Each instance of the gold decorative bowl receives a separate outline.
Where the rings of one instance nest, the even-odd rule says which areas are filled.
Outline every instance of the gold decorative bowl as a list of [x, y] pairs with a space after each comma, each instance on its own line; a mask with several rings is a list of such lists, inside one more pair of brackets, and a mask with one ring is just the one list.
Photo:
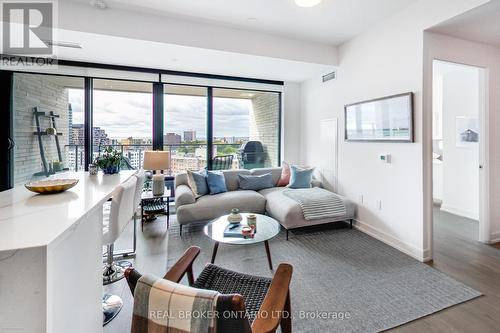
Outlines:
[[79, 179], [56, 179], [52, 180], [44, 180], [32, 182], [24, 185], [27, 189], [33, 192], [41, 194], [53, 194], [63, 192], [73, 187], [78, 183]]

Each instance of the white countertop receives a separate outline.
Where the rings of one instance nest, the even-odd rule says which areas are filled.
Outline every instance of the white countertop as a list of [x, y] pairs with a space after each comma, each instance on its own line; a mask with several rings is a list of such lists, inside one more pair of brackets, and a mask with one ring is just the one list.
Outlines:
[[23, 186], [18, 186], [12, 189], [0, 193], [0, 251], [46, 246], [78, 222], [97, 206], [101, 206], [111, 195], [116, 186], [125, 181], [133, 175], [135, 171], [123, 171], [118, 174], [112, 175], [104, 175], [100, 173], [96, 176], [91, 176], [87, 173], [81, 172], [70, 172], [57, 175], [57, 178], [74, 178], [79, 179], [79, 183], [71, 189], [62, 193], [50, 195], [41, 195], [29, 191]]

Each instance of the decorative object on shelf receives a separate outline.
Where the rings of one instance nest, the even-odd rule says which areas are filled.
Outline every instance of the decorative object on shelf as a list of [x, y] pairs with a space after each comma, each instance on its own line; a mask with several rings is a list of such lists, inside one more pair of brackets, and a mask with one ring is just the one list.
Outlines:
[[63, 163], [59, 161], [53, 161], [52, 164], [52, 169], [54, 173], [57, 172], [59, 172], [63, 170]]
[[239, 224], [242, 220], [242, 215], [239, 213], [239, 209], [238, 208], [234, 208], [231, 210], [231, 214], [227, 217], [228, 222], [232, 224]]
[[414, 142], [413, 119], [413, 92], [400, 94], [351, 104], [345, 106], [345, 141], [386, 142]]
[[248, 215], [247, 216], [247, 225], [254, 230], [254, 234], [255, 233], [257, 229], [257, 216], [254, 214], [250, 214]]
[[166, 151], [145, 151], [144, 162], [143, 166], [144, 170], [150, 170], [155, 172], [152, 178], [153, 182], [152, 191], [154, 196], [160, 196], [164, 194], [165, 184], [165, 176], [163, 173], [164, 169], [169, 171], [170, 167], [170, 153]]
[[89, 164], [88, 168], [89, 170], [89, 174], [93, 176], [98, 174], [98, 167], [94, 164]]
[[98, 167], [103, 170], [104, 174], [114, 174], [119, 173], [121, 163], [123, 158], [121, 153], [111, 147], [106, 147], [103, 153], [101, 154], [95, 159], [94, 164]]
[[67, 190], [73, 187], [78, 183], [78, 179], [56, 179], [54, 180], [44, 180], [32, 182], [24, 185], [27, 189], [33, 192], [41, 194], [53, 194], [62, 192]]
[[56, 136], [58, 132], [57, 132], [56, 128], [52, 127], [47, 127], [45, 131], [46, 135], [49, 135]]

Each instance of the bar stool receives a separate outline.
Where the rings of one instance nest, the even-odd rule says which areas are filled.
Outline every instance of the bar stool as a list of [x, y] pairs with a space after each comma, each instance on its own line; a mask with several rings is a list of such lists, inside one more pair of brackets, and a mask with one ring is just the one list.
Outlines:
[[[103, 231], [103, 246], [107, 246], [107, 260], [103, 268], [103, 284], [106, 285], [118, 281], [124, 277], [124, 269], [132, 266], [131, 262], [125, 261], [115, 262], [113, 257], [114, 243], [118, 238], [131, 218], [131, 213], [133, 209], [137, 181], [137, 177], [133, 177], [118, 186], [113, 193], [111, 203], [108, 207], [104, 206]], [[105, 294], [102, 301], [103, 313], [103, 324], [106, 325], [118, 314], [122, 307], [123, 303], [120, 297], [116, 295]]]
[[136, 252], [137, 228], [136, 224], [137, 218], [137, 208], [141, 203], [141, 199], [143, 191], [146, 175], [145, 171], [141, 169], [134, 175], [137, 179], [137, 180], [134, 199], [133, 208], [132, 214], [134, 223], [134, 253]]

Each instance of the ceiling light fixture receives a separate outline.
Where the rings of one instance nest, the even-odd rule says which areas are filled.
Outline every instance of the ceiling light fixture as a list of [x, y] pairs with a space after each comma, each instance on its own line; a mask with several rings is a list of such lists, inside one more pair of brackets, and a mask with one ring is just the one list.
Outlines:
[[295, 0], [295, 4], [298, 6], [303, 7], [313, 7], [321, 3], [322, 0]]
[[107, 7], [107, 5], [105, 1], [103, 0], [91, 0], [90, 3], [90, 5], [96, 8], [101, 9], [106, 9]]

